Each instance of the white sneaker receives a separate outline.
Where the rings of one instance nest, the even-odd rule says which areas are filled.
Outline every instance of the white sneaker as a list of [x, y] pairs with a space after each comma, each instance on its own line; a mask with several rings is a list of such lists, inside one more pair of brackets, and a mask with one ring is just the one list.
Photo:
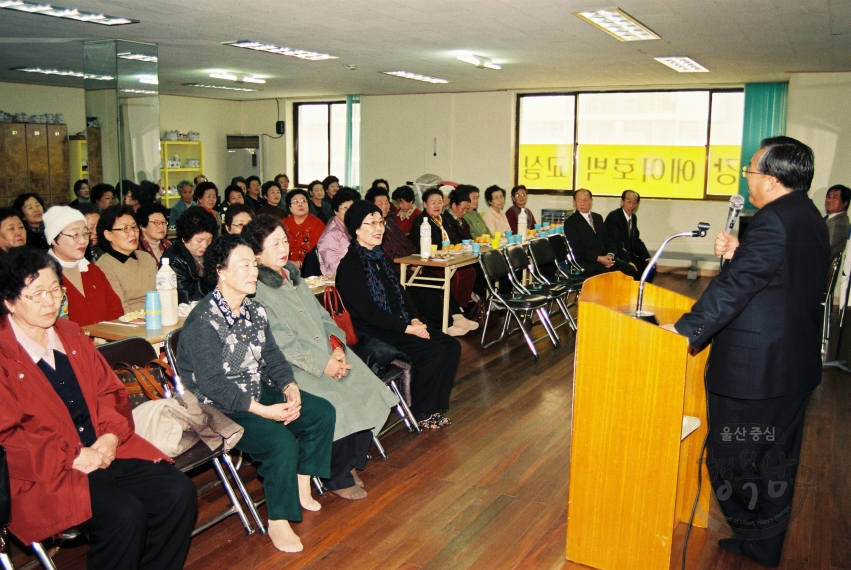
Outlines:
[[471, 331], [479, 329], [479, 324], [476, 322], [468, 319], [461, 314], [453, 315], [453, 326]]
[[468, 329], [453, 325], [447, 328], [447, 334], [457, 337], [465, 335], [468, 331]]

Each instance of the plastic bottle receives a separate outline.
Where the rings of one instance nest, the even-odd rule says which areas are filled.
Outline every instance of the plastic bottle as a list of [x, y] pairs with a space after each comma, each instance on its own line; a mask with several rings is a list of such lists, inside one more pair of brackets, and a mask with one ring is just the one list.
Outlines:
[[528, 217], [525, 208], [521, 208], [521, 212], [518, 216], [517, 232], [521, 237], [522, 244], [527, 242], [527, 229]]
[[162, 257], [161, 266], [156, 275], [156, 288], [160, 298], [162, 321], [162, 326], [171, 326], [177, 324], [178, 320], [178, 312], [177, 277], [170, 265], [169, 258]]
[[431, 239], [432, 237], [430, 224], [427, 219], [423, 219], [423, 223], [420, 227], [420, 256], [424, 259], [428, 259], [431, 255], [431, 245], [432, 247]]

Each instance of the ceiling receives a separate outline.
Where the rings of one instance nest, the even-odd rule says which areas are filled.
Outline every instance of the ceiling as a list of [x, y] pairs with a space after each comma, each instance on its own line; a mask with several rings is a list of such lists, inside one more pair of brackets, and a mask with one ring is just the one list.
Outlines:
[[[160, 93], [240, 100], [356, 94], [385, 94], [651, 86], [740, 85], [744, 83], [785, 80], [790, 72], [851, 71], [851, 2], [844, 0], [622, 0], [617, 5], [659, 35], [662, 40], [621, 42], [572, 15], [575, 11], [616, 6], [585, 0], [228, 0], [78, 0], [57, 0], [58, 5], [140, 20], [138, 24], [110, 27], [0, 9], [0, 81], [82, 87], [82, 80], [22, 73], [9, 68], [32, 66], [83, 71], [83, 40], [120, 39], [158, 44]], [[213, 69], [265, 76], [268, 82], [252, 94], [181, 86], [182, 83], [235, 84], [207, 77]], [[221, 42], [246, 39], [332, 54], [340, 59], [311, 61], [225, 46]], [[653, 57], [686, 55], [709, 69], [710, 73], [678, 73], [654, 61]], [[479, 69], [455, 59], [462, 51], [489, 57], [502, 64], [502, 71]], [[447, 85], [435, 85], [379, 74], [398, 69], [449, 79]]]

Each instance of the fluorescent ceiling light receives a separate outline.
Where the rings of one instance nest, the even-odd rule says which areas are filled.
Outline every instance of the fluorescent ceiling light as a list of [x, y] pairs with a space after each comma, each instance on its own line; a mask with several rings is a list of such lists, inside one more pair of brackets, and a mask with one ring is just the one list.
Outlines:
[[247, 75], [242, 77], [242, 82], [247, 83], [261, 84], [265, 84], [266, 80], [262, 78], [254, 76], [249, 76]]
[[113, 76], [104, 75], [86, 74], [77, 71], [50, 69], [43, 69], [39, 67], [26, 67], [24, 68], [12, 68], [12, 70], [33, 73], [38, 73], [48, 75], [53, 75], [74, 77], [86, 79], [106, 81], [111, 81], [115, 79]]
[[382, 73], [403, 78], [436, 84], [445, 84], [450, 82], [448, 80], [415, 73], [399, 70], [401, 71], [390, 71], [380, 72]]
[[139, 80], [138, 81], [143, 84], [158, 85], [158, 76], [146, 75], [144, 76], [140, 76]]
[[260, 91], [259, 89], [239, 87], [221, 86], [210, 85], [194, 83], [185, 83], [181, 85], [193, 87], [206, 88], [237, 91], [249, 92], [253, 92]]
[[129, 89], [120, 89], [119, 91], [121, 92], [135, 94], [155, 95], [159, 92], [151, 90]]
[[118, 53], [117, 57], [124, 59], [130, 60], [134, 60], [146, 62], [151, 62], [155, 63], [158, 62], [158, 57], [149, 55], [139, 54], [135, 54], [130, 52]]
[[620, 9], [614, 8], [612, 9], [604, 9], [593, 11], [577, 12], [573, 14], [622, 41], [636, 41], [662, 39], [658, 35]]
[[479, 68], [484, 68], [496, 70], [502, 69], [500, 65], [494, 63], [492, 59], [476, 55], [465, 55], [457, 56], [458, 61], [469, 63]]
[[19, 0], [0, 0], [0, 8], [4, 8], [21, 12], [37, 14], [78, 21], [110, 26], [137, 23], [140, 21], [123, 17], [107, 16], [101, 13], [82, 12], [74, 8], [54, 7], [49, 4], [41, 3], [26, 2]]
[[233, 74], [226, 72], [216, 72], [211, 74], [210, 72], [209, 77], [213, 78], [226, 80], [233, 81], [237, 81], [237, 76]]
[[688, 57], [656, 57], [655, 60], [679, 72], [685, 73], [698, 72], [709, 72], [709, 70]]
[[242, 40], [244, 41], [226, 42], [222, 43], [225, 45], [281, 55], [290, 56], [312, 61], [316, 61], [332, 59], [337, 59], [338, 57], [323, 53], [287, 47], [282, 47], [271, 44], [264, 44], [260, 42], [248, 40]]

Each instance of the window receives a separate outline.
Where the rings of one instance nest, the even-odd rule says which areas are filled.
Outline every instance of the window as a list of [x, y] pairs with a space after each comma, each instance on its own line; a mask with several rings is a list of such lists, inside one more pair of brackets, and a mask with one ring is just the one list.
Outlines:
[[295, 185], [305, 186], [314, 180], [321, 180], [330, 174], [337, 176], [344, 185], [346, 180], [359, 180], [359, 132], [360, 122], [359, 103], [352, 103], [351, 145], [352, 161], [348, 172], [346, 172], [347, 160], [347, 102], [336, 102], [298, 103], [294, 104], [295, 128]]
[[713, 196], [726, 196], [737, 191], [742, 132], [744, 97], [741, 91], [702, 91], [629, 92], [531, 95], [520, 95], [519, 106], [517, 183], [532, 189], [565, 190], [588, 187], [594, 194], [618, 196], [626, 189], [635, 189], [644, 197], [690, 199], [701, 199]]

